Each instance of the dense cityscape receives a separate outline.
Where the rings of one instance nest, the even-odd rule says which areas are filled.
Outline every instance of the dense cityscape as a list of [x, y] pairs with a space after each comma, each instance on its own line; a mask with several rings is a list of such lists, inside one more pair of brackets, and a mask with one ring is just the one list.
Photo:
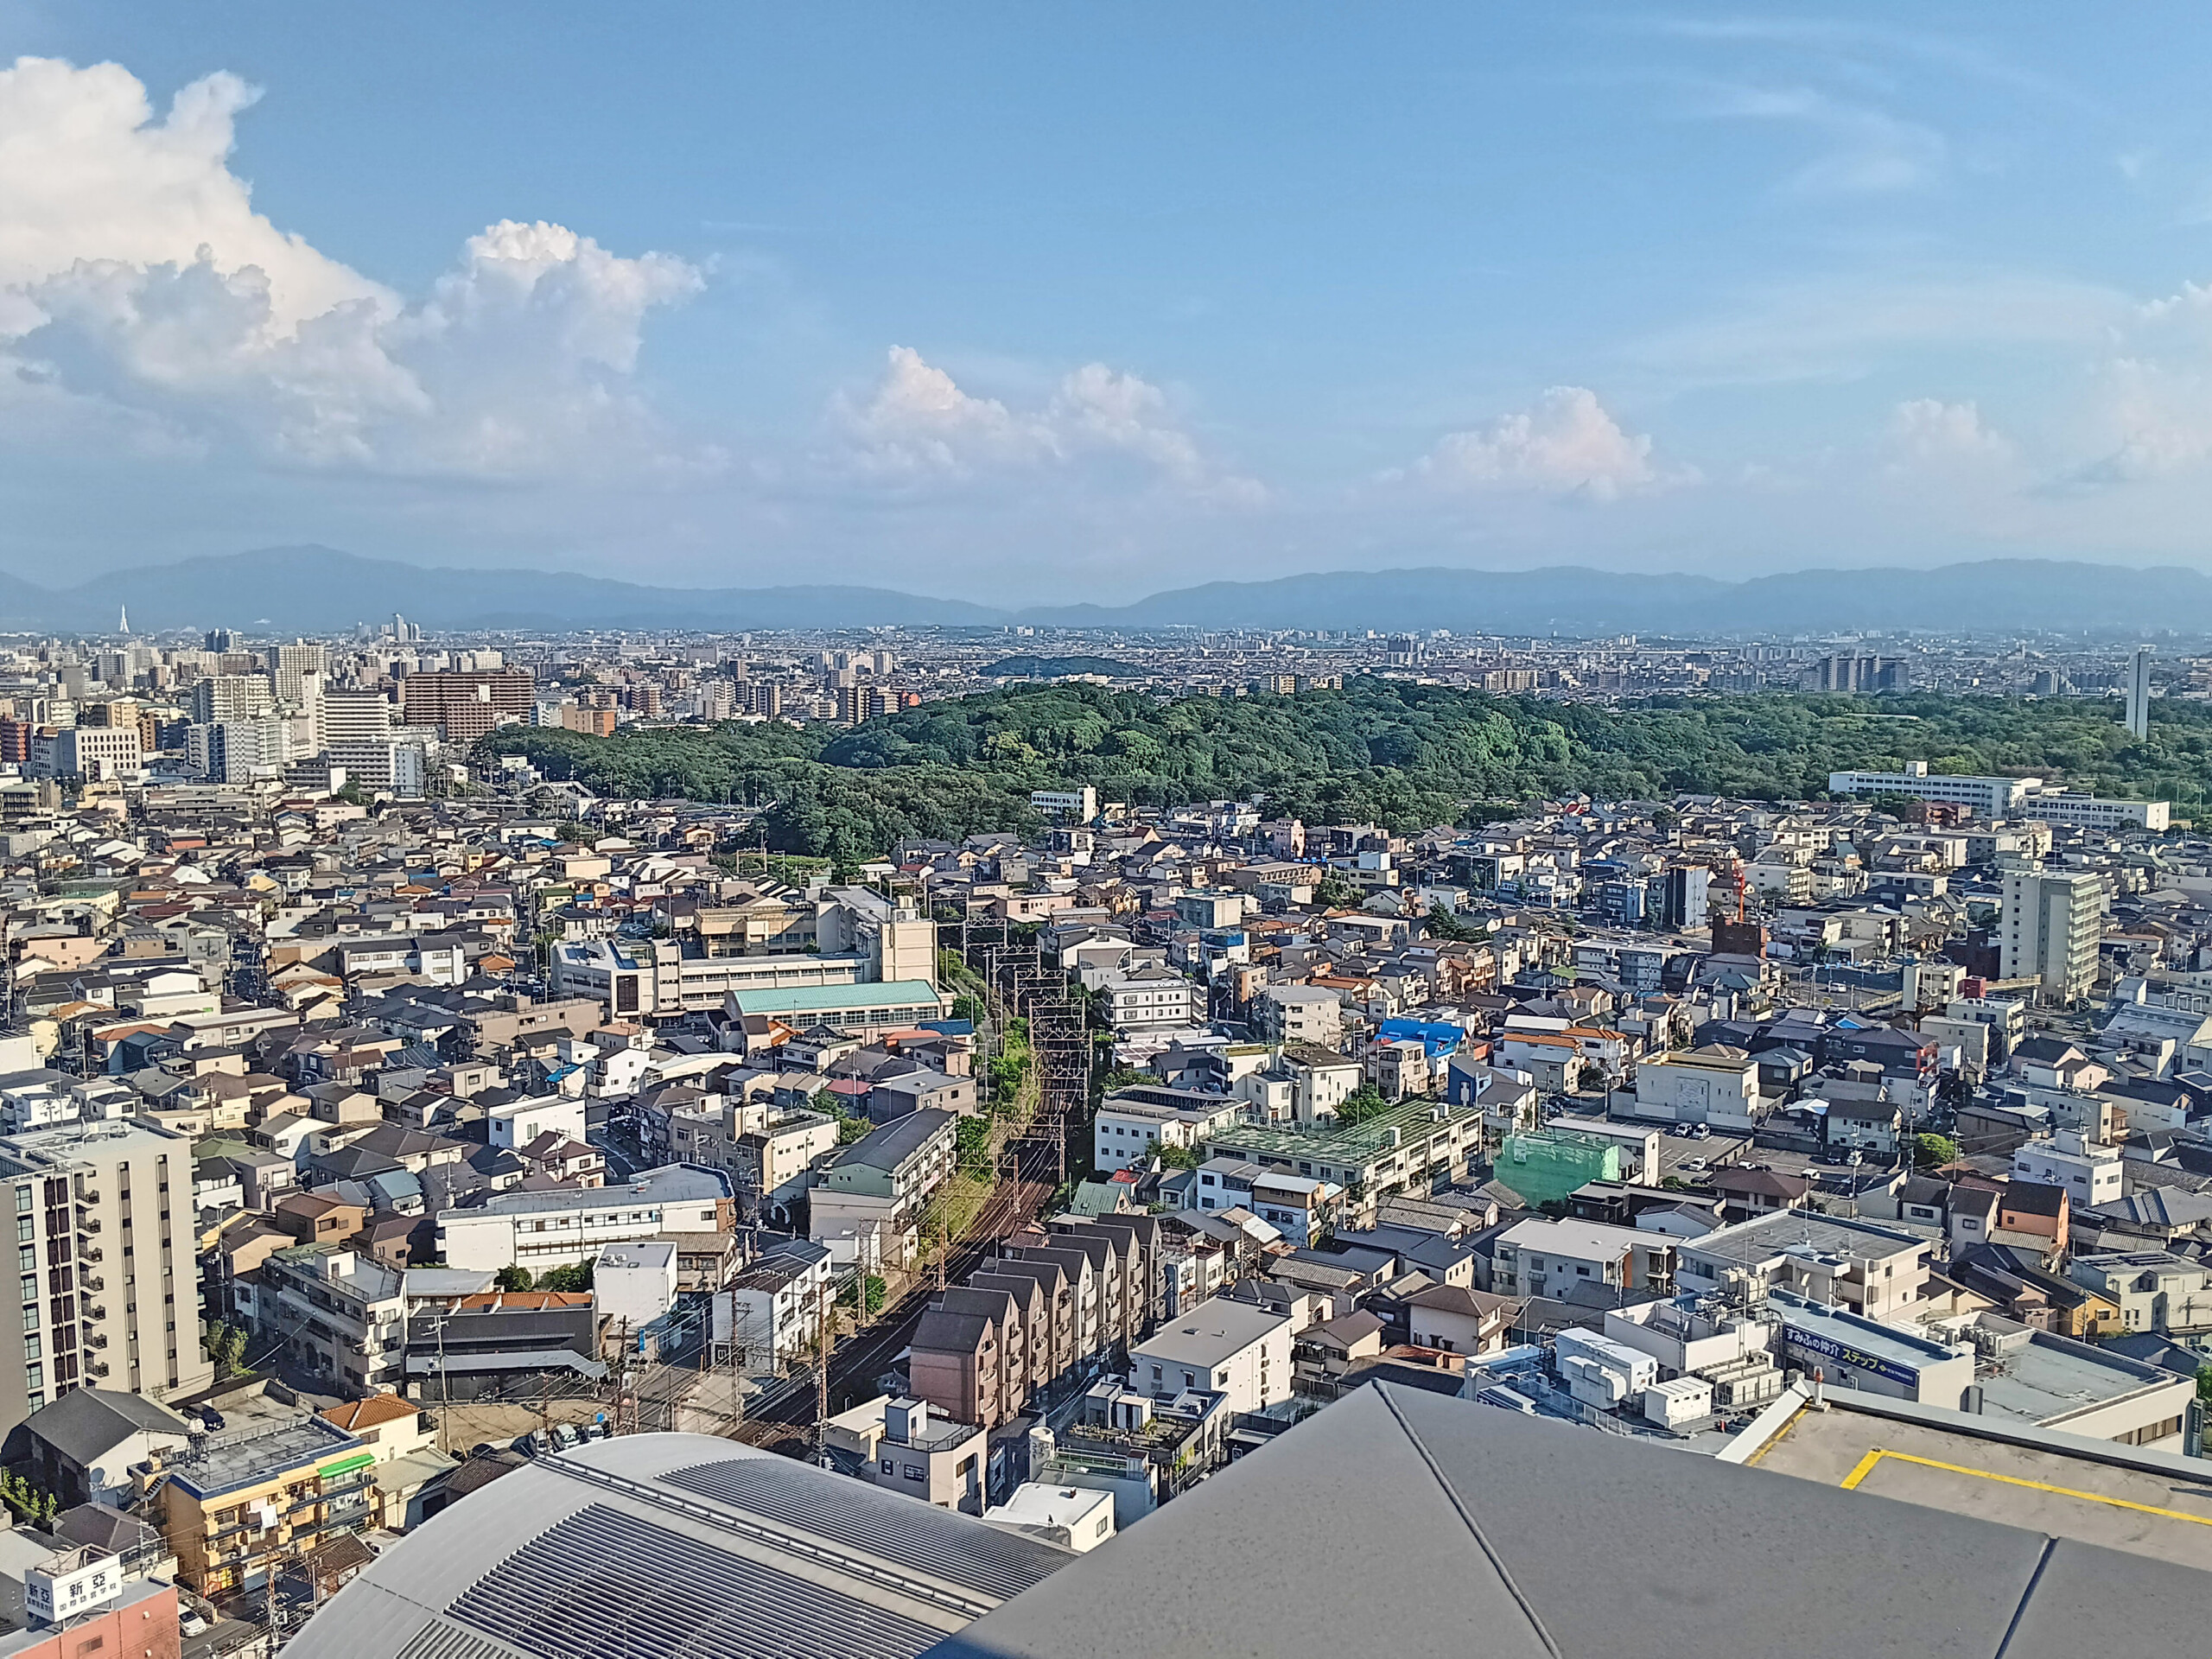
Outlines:
[[[439, 1630], [524, 1645], [549, 1595], [599, 1636], [732, 1591], [666, 1536], [776, 1568], [757, 1537], [809, 1506], [835, 1591], [928, 1646], [1098, 1547], [1202, 1550], [1212, 1479], [1383, 1481], [1351, 1447], [1376, 1399], [1414, 1443], [1554, 1427], [1539, 1450], [1665, 1501], [1681, 1465], [1643, 1470], [1648, 1446], [1769, 1471], [1756, 1503], [1847, 1537], [1838, 1484], [1946, 1516], [2031, 1525], [2150, 1573], [2200, 1570], [2212, 1315], [2212, 842], [2196, 830], [2205, 664], [2180, 644], [1932, 638], [1777, 643], [909, 630], [719, 636], [430, 635], [400, 614], [325, 639], [130, 633], [14, 639], [0, 657], [0, 833], [10, 990], [0, 1166], [16, 1190], [25, 1300], [0, 1344], [29, 1653], [45, 1605], [202, 1653], [406, 1654]], [[1805, 794], [1526, 795], [1527, 777], [1597, 777], [1618, 734], [1810, 721], [1784, 778], [1833, 766]], [[1235, 797], [1178, 781], [1182, 738], [1211, 730], [1221, 781], [1244, 710], [1314, 775]], [[944, 800], [920, 795], [830, 832], [786, 809], [825, 774], [881, 801], [916, 768], [994, 781], [938, 836]], [[688, 744], [734, 758], [704, 794], [613, 795], [606, 784]], [[910, 1586], [909, 1499], [957, 1526], [958, 1595]], [[667, 1587], [575, 1601], [607, 1536], [658, 1553]], [[1418, 779], [1388, 820], [1294, 811], [1378, 769]], [[1922, 756], [2063, 752], [2090, 774], [1966, 773]], [[858, 1613], [747, 1608], [713, 1616], [837, 1630]], [[547, 1535], [438, 1520], [568, 1513]], [[461, 1548], [473, 1589], [445, 1608], [429, 1590]]]
[[16, 1217], [19, 1311], [0, 1317], [0, 1659], [2175, 1659], [2212, 1643], [2212, 175], [2203, 8], [1639, 8], [831, 5], [0, 3], [0, 1213]]

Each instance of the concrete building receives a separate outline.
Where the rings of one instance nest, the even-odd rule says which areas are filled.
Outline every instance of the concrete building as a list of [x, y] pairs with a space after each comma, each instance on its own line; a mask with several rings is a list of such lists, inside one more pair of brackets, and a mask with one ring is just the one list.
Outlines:
[[1254, 1032], [1266, 1042], [1308, 1042], [1326, 1049], [1335, 1049], [1343, 1039], [1342, 1002], [1337, 992], [1321, 986], [1292, 984], [1267, 987], [1251, 1003]]
[[2212, 1330], [2212, 1266], [2165, 1250], [2088, 1252], [2075, 1256], [2068, 1266], [2068, 1275], [2119, 1306], [2124, 1327], [2130, 1332], [2150, 1332], [2175, 1337], [2200, 1336]]
[[984, 1507], [984, 1460], [988, 1449], [987, 1434], [981, 1427], [938, 1417], [925, 1400], [883, 1395], [831, 1418], [825, 1428], [825, 1443], [834, 1451], [847, 1452], [857, 1464], [856, 1473], [877, 1487], [918, 1499], [936, 1508], [981, 1516]]
[[1903, 771], [1892, 772], [1847, 771], [1830, 773], [1827, 791], [1834, 796], [1894, 794], [1939, 804], [1964, 806], [1980, 817], [1995, 820], [2018, 816], [2016, 810], [2027, 797], [2040, 791], [2041, 779], [1930, 774], [1926, 762], [1907, 762]]
[[2125, 1185], [2124, 1156], [2120, 1148], [2098, 1142], [2075, 1130], [2062, 1130], [2049, 1140], [2031, 1140], [2013, 1151], [2012, 1171], [2013, 1179], [2061, 1188], [2076, 1210], [2115, 1201], [2122, 1197]]
[[1792, 1209], [1764, 1215], [1680, 1243], [1676, 1281], [1683, 1292], [1732, 1296], [1791, 1292], [1820, 1306], [1838, 1306], [1877, 1321], [1893, 1319], [1917, 1306], [1927, 1279], [1928, 1243], [1915, 1235], [1862, 1222]]
[[178, 1560], [181, 1580], [203, 1595], [218, 1596], [264, 1584], [272, 1560], [363, 1529], [373, 1516], [374, 1451], [323, 1418], [263, 1396], [224, 1399], [224, 1429], [206, 1436], [188, 1451], [160, 1458], [155, 1471], [162, 1479], [154, 1497], [163, 1538]]
[[903, 1265], [919, 1244], [919, 1224], [924, 1207], [957, 1167], [957, 1116], [948, 1112], [925, 1109], [904, 1116], [844, 1148], [821, 1173], [809, 1194], [811, 1236], [842, 1263]]
[[1702, 1124], [1747, 1132], [1755, 1125], [1758, 1097], [1757, 1062], [1742, 1049], [1719, 1044], [1707, 1044], [1694, 1050], [1668, 1052], [1638, 1062], [1636, 1082], [1637, 1116], [1673, 1123]]
[[1131, 1348], [1127, 1375], [1131, 1389], [1156, 1400], [1171, 1399], [1187, 1390], [1214, 1392], [1227, 1395], [1230, 1412], [1255, 1412], [1289, 1399], [1293, 1387], [1291, 1320], [1287, 1315], [1255, 1304], [1215, 1297], [1177, 1315], [1147, 1340]]
[[2069, 1003], [2086, 996], [2096, 980], [2104, 895], [2103, 878], [2094, 874], [2017, 869], [2005, 872], [2000, 939], [2000, 977], [2009, 980], [2033, 978], [2040, 982], [2040, 994], [2046, 1001]]
[[734, 1191], [725, 1172], [681, 1166], [644, 1171], [628, 1181], [596, 1189], [519, 1190], [495, 1194], [476, 1207], [445, 1209], [436, 1223], [440, 1257], [454, 1268], [492, 1269], [519, 1265], [536, 1272], [594, 1259], [605, 1244], [639, 1242], [666, 1235], [720, 1232], [732, 1212]]
[[782, 1240], [713, 1297], [713, 1340], [733, 1344], [734, 1363], [741, 1366], [778, 1369], [797, 1359], [814, 1344], [832, 1291], [829, 1250], [806, 1239]]
[[0, 1321], [0, 1416], [15, 1422], [72, 1388], [92, 1385], [161, 1400], [196, 1392], [212, 1381], [213, 1364], [202, 1355], [190, 1141], [162, 1128], [122, 1121], [52, 1127], [0, 1141], [0, 1189], [11, 1194], [23, 1271], [21, 1315]]
[[1491, 1290], [1498, 1295], [1563, 1299], [1581, 1286], [1623, 1294], [1631, 1290], [1662, 1295], [1670, 1293], [1676, 1274], [1676, 1239], [1666, 1234], [1581, 1221], [1531, 1219], [1517, 1223], [1499, 1236], [1493, 1245]]
[[2131, 736], [2140, 741], [2147, 739], [2151, 702], [2151, 648], [2139, 645], [2131, 657], [2126, 697], [2125, 723]]

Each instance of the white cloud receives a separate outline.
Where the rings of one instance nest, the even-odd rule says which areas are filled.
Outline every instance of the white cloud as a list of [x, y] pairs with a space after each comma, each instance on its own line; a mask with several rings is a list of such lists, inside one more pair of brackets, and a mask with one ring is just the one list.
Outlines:
[[851, 459], [860, 471], [880, 477], [969, 479], [982, 474], [1063, 467], [1121, 458], [1135, 461], [1159, 480], [1227, 503], [1249, 505], [1264, 497], [1256, 482], [1224, 472], [1205, 456], [1194, 439], [1176, 423], [1165, 393], [1139, 377], [1094, 361], [1067, 374], [1043, 405], [1022, 410], [962, 389], [950, 375], [908, 346], [893, 346], [884, 375], [864, 404], [840, 401], [833, 407], [852, 446]]
[[275, 320], [287, 327], [352, 299], [390, 297], [380, 286], [276, 227], [251, 208], [250, 187], [229, 170], [236, 116], [256, 102], [259, 93], [232, 73], [215, 73], [185, 86], [157, 121], [141, 81], [113, 62], [79, 68], [60, 60], [25, 57], [0, 72], [0, 289], [16, 289], [86, 261], [145, 264], [194, 263], [205, 248], [214, 268], [228, 275], [251, 265], [263, 273]]
[[1411, 469], [1412, 475], [1448, 488], [1532, 492], [1549, 495], [1580, 495], [1603, 501], [1662, 481], [1650, 458], [1651, 439], [1626, 432], [1586, 387], [1560, 386], [1547, 390], [1534, 409], [1502, 417], [1482, 429], [1450, 434]]
[[1790, 176], [1789, 189], [1805, 194], [1872, 194], [1918, 189], [1935, 182], [1944, 168], [1948, 147], [1942, 135], [1931, 128], [1819, 90], [1802, 86], [1776, 89], [1734, 86], [1716, 90], [1704, 112], [1714, 118], [1796, 124], [1823, 137], [1830, 148]]
[[1893, 410], [1887, 436], [1894, 456], [1892, 467], [2005, 464], [2013, 458], [2012, 446], [2002, 435], [1986, 425], [1974, 402], [1946, 403], [1931, 397], [1903, 401]]
[[562, 226], [502, 221], [467, 242], [461, 262], [418, 303], [408, 303], [251, 212], [247, 188], [227, 168], [234, 117], [255, 95], [234, 77], [216, 74], [187, 87], [156, 123], [140, 83], [120, 67], [22, 60], [0, 78], [0, 354], [12, 360], [19, 397], [61, 396], [121, 414], [188, 447], [234, 449], [291, 464], [501, 478], [700, 463], [701, 456], [671, 456], [631, 384], [645, 315], [698, 290], [701, 273], [670, 255], [619, 257]]

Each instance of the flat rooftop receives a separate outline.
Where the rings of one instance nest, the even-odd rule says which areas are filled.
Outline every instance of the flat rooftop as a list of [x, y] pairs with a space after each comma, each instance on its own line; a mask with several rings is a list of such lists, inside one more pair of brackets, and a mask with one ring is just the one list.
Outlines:
[[[1829, 1391], [1830, 1409], [1802, 1411], [1749, 1464], [1829, 1487], [1868, 1494], [2202, 1569], [2212, 1569], [2212, 1464], [2100, 1443], [2079, 1442], [2054, 1432], [2026, 1430], [2034, 1445], [1993, 1438], [1969, 1415], [1924, 1408], [1911, 1410]], [[2005, 1429], [2022, 1427], [2007, 1416]]]
[[2143, 1392], [2188, 1389], [2188, 1380], [2122, 1357], [2035, 1332], [2028, 1341], [2004, 1349], [1993, 1367], [1977, 1376], [1986, 1413], [2002, 1413], [2031, 1423], [2052, 1423], [2065, 1416]]
[[1788, 1327], [1818, 1335], [1878, 1358], [1916, 1370], [1972, 1351], [1962, 1345], [1950, 1345], [1914, 1335], [1904, 1327], [1890, 1325], [1791, 1296], [1775, 1294], [1769, 1299], [1769, 1311]]

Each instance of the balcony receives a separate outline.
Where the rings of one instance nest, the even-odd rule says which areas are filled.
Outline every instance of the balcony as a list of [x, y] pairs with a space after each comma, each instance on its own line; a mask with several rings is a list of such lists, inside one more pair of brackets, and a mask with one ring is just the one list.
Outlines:
[[95, 1274], [86, 1274], [80, 1276], [79, 1282], [80, 1288], [86, 1293], [97, 1293], [105, 1290], [104, 1276]]
[[108, 1313], [104, 1305], [88, 1305], [82, 1309], [83, 1316], [87, 1321], [101, 1321], [107, 1318]]
[[104, 1360], [95, 1360], [87, 1364], [86, 1368], [86, 1373], [92, 1377], [105, 1379], [110, 1375], [111, 1368], [108, 1363]]
[[90, 1334], [86, 1339], [87, 1345], [94, 1350], [105, 1350], [109, 1344], [109, 1338], [105, 1332], [94, 1332]]
[[98, 1263], [104, 1262], [104, 1251], [100, 1246], [87, 1246], [79, 1252], [79, 1259], [85, 1262]]
[[76, 1229], [80, 1235], [95, 1236], [101, 1232], [103, 1224], [98, 1216], [80, 1216], [76, 1220]]

